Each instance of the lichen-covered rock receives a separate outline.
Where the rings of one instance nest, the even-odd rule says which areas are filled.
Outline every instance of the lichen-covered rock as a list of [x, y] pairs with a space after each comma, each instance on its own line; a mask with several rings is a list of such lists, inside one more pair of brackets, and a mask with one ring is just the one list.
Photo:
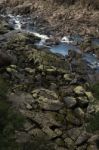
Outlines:
[[70, 138], [65, 138], [64, 140], [67, 148], [68, 147], [70, 149], [74, 150], [75, 148], [74, 141]]
[[64, 77], [65, 81], [71, 81], [72, 80], [69, 74], [64, 74]]
[[85, 89], [81, 86], [77, 86], [74, 90], [74, 92], [78, 95], [83, 95], [85, 93]]
[[85, 92], [86, 95], [90, 102], [94, 102], [94, 98], [91, 92]]

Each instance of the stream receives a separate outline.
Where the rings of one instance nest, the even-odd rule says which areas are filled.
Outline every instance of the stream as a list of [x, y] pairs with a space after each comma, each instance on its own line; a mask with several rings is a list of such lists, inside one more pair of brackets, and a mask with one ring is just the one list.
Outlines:
[[[6, 18], [10, 26], [14, 28], [15, 31], [19, 31], [33, 34], [35, 36], [40, 38], [41, 40], [40, 39], [39, 43], [35, 43], [36, 46], [40, 48], [45, 47], [52, 52], [58, 54], [62, 54], [60, 55], [66, 56], [68, 55], [68, 51], [70, 50], [75, 51], [78, 53], [82, 53], [77, 45], [76, 47], [75, 44], [76, 43], [82, 43], [84, 39], [78, 35], [66, 36], [65, 36], [61, 38], [59, 43], [56, 45], [53, 44], [49, 45], [48, 45], [47, 41], [51, 39], [52, 37], [47, 35], [43, 35], [39, 33], [36, 32], [36, 22], [33, 22], [31, 18], [32, 17], [24, 17], [19, 15], [15, 16], [11, 14], [7, 14], [9, 15], [1, 15]], [[96, 55], [92, 53], [87, 53], [89, 52], [85, 53], [85, 51], [82, 55], [82, 61], [84, 61], [90, 69], [97, 71], [99, 71], [99, 60]], [[99, 39], [95, 38], [92, 41], [93, 45], [99, 45]]]

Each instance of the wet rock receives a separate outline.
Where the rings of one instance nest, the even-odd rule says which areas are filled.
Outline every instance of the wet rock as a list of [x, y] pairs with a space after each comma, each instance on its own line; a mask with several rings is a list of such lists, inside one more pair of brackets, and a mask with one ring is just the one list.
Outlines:
[[74, 90], [75, 94], [79, 95], [83, 95], [85, 93], [85, 89], [81, 86], [77, 86]]
[[71, 108], [75, 106], [76, 104], [77, 103], [75, 98], [73, 97], [65, 97], [64, 100], [65, 104], [67, 108]]

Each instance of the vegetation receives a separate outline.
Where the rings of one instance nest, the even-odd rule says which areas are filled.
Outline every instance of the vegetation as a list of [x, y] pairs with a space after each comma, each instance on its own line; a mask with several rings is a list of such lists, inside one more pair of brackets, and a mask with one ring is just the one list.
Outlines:
[[[55, 3], [54, 2], [58, 4], [63, 4], [63, 3], [68, 5], [72, 5], [76, 3], [78, 3], [80, 6], [89, 8], [90, 6], [90, 8], [99, 9], [99, 0], [50, 0], [50, 4], [51, 3]], [[4, 1], [4, 4], [8, 5], [10, 5], [8, 6], [13, 7], [24, 4], [25, 5], [26, 3], [26, 5], [30, 3], [33, 3], [34, 5], [35, 1], [36, 0], [28, 0], [30, 1], [20, 0], [21, 1], [17, 0], [8, 0]], [[40, 0], [43, 2], [44, 2], [44, 0]], [[30, 8], [31, 10], [31, 5], [29, 6]], [[49, 3], [49, 0], [47, 0], [48, 1]]]
[[99, 100], [99, 83], [97, 83], [92, 85], [91, 84], [90, 89], [94, 95], [97, 100]]
[[25, 122], [25, 118], [20, 114], [13, 110], [12, 106], [10, 102], [8, 102], [7, 97], [8, 89], [8, 85], [1, 77], [0, 80], [0, 150], [50, 150], [48, 149], [53, 150], [53, 146], [49, 141], [45, 139], [45, 135], [44, 137], [34, 137], [30, 139], [32, 140], [25, 143], [17, 143], [15, 140], [15, 131], [22, 131], [24, 122]]
[[95, 115], [95, 116], [92, 117], [94, 118], [91, 118], [87, 127], [87, 131], [92, 132], [94, 132], [99, 131], [99, 113], [98, 111]]
[[[0, 79], [0, 149], [3, 150], [10, 150], [15, 149], [13, 150], [17, 149], [17, 145], [16, 144], [14, 140], [14, 134], [15, 130], [19, 130], [21, 129], [23, 125], [24, 119], [21, 115], [13, 111], [13, 108], [12, 110], [11, 105], [7, 100], [8, 85], [1, 77]], [[15, 144], [16, 145], [16, 149], [15, 146]]]

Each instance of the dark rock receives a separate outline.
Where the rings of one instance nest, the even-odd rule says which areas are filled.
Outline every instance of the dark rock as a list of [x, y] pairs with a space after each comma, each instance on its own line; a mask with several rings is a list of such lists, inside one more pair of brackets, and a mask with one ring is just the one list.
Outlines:
[[8, 66], [14, 63], [15, 63], [16, 60], [13, 58], [13, 56], [6, 54], [2, 52], [0, 52], [0, 67]]
[[71, 108], [75, 106], [76, 104], [77, 103], [75, 98], [73, 97], [65, 97], [64, 100], [65, 104], [67, 108]]

